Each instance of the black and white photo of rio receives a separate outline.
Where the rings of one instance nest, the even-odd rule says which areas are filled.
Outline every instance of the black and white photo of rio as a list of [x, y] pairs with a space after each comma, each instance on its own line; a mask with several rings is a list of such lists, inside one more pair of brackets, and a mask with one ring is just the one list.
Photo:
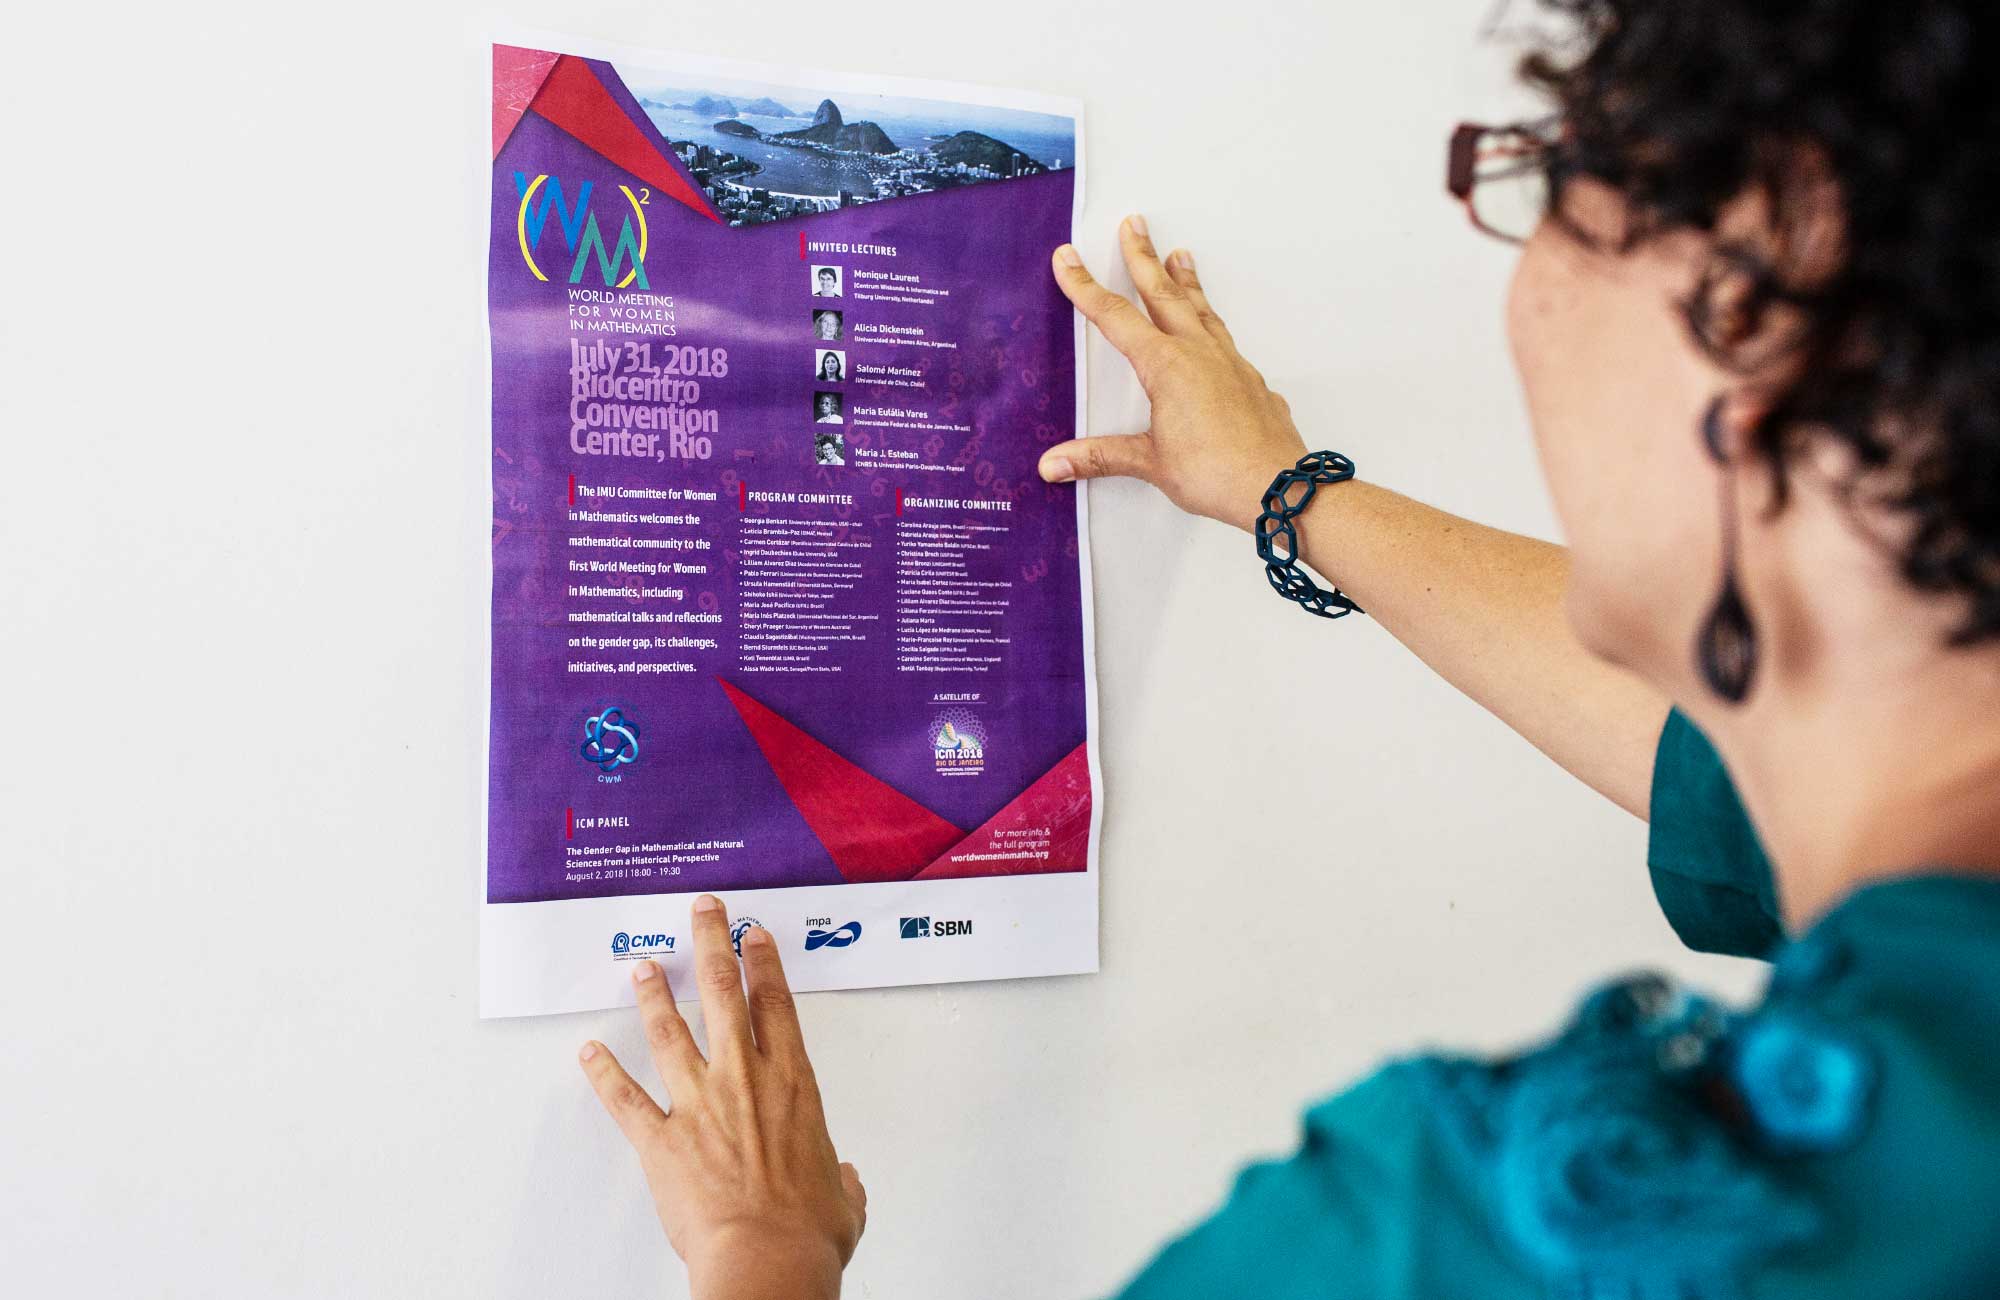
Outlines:
[[908, 195], [1045, 173], [1075, 165], [1075, 124], [1072, 118], [1028, 111], [867, 94], [820, 97], [816, 109], [803, 109], [813, 91], [707, 78], [702, 90], [678, 89], [639, 69], [619, 68], [620, 76], [718, 209], [732, 225], [756, 224]]

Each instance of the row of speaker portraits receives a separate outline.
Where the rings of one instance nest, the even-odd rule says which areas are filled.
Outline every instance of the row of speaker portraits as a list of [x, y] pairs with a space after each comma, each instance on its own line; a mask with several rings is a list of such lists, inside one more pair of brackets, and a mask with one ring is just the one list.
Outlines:
[[[845, 350], [836, 346], [845, 340], [844, 313], [835, 307], [815, 307], [812, 313], [814, 346], [814, 377], [816, 384], [845, 384], [848, 373], [848, 359]], [[812, 395], [814, 463], [823, 466], [842, 466], [846, 464], [844, 437], [837, 427], [845, 424], [844, 396], [841, 392], [816, 387]], [[844, 271], [840, 266], [812, 265], [810, 271], [814, 299], [841, 299], [844, 295]]]

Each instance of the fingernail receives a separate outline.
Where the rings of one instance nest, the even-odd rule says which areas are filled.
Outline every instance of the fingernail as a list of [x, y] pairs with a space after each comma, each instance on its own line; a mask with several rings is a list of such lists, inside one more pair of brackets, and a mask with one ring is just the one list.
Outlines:
[[598, 1045], [594, 1042], [586, 1042], [579, 1051], [579, 1060], [585, 1062], [592, 1060], [598, 1053]]
[[1075, 474], [1072, 464], [1066, 458], [1051, 455], [1040, 461], [1039, 472], [1045, 481], [1053, 483], [1067, 482], [1074, 478]]
[[1079, 251], [1071, 244], [1066, 243], [1058, 248], [1056, 256], [1061, 263], [1072, 268], [1080, 268], [1083, 264]]
[[697, 913], [703, 913], [720, 909], [722, 905], [720, 900], [711, 894], [703, 894], [696, 899], [693, 905], [693, 911]]
[[743, 946], [762, 946], [771, 944], [773, 939], [770, 933], [761, 926], [752, 926], [743, 934], [742, 942]]
[[636, 964], [633, 973], [634, 982], [645, 982], [656, 978], [660, 973], [660, 969], [655, 961], [645, 960]]
[[1172, 259], [1184, 269], [1192, 271], [1195, 265], [1193, 254], [1186, 249], [1176, 251]]
[[1135, 213], [1127, 217], [1127, 221], [1133, 232], [1142, 238], [1149, 237], [1148, 227], [1143, 216]]

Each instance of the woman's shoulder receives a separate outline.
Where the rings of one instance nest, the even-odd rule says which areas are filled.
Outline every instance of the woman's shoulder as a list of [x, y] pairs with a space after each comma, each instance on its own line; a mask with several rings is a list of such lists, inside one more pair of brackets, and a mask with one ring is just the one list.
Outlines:
[[[1405, 1119], [1435, 1144], [1433, 1170], [1521, 1267], [1560, 1292], [1719, 1300], [1730, 1297], [1923, 1297], [1980, 1294], [2000, 1280], [2000, 1244], [1990, 1231], [1991, 1207], [2000, 1203], [2000, 1116], [1992, 1104], [2000, 1086], [2000, 882], [1935, 877], [1864, 889], [1778, 956], [1760, 1002], [1739, 1012], [1652, 975], [1620, 980], [1586, 998], [1561, 1034], [1536, 1050], [1501, 1063], [1435, 1056], [1392, 1066], [1376, 1082], [1406, 1102]], [[1346, 1099], [1335, 1098], [1308, 1121], [1345, 1130]]]
[[[1499, 1243], [1513, 1264], [1556, 1293], [1723, 1300], [1774, 1258], [1813, 1241], [1825, 1228], [1819, 1207], [1758, 1139], [1783, 1127], [1785, 1117], [1761, 1115], [1752, 1103], [1767, 1097], [1733, 1083], [1742, 1023], [1709, 1000], [1685, 993], [1658, 976], [1620, 980], [1589, 996], [1562, 1034], [1531, 1053], [1501, 1062], [1433, 1056], [1394, 1065], [1377, 1081], [1409, 1102], [1408, 1116], [1436, 1144], [1432, 1176], [1458, 1190], [1458, 1202]], [[1874, 1077], [1873, 1061], [1842, 1038], [1822, 1037], [1802, 1051], [1829, 1143], [1849, 1143], [1866, 1127]], [[1344, 1097], [1315, 1111], [1312, 1122], [1344, 1127]], [[1796, 1094], [1779, 1090], [1776, 1100], [1793, 1103]]]
[[1739, 1012], [1650, 975], [1619, 980], [1587, 996], [1554, 1039], [1506, 1060], [1431, 1055], [1399, 1062], [1308, 1112], [1302, 1146], [1291, 1159], [1250, 1169], [1216, 1218], [1161, 1255], [1133, 1295], [1178, 1297], [1255, 1259], [1269, 1296], [1317, 1294], [1315, 1279], [1348, 1278], [1343, 1297], [1616, 1296], [1647, 1300], [1835, 1300], [1987, 1294], [2000, 1270], [1989, 1207], [1999, 1203], [2000, 1053], [2000, 883], [1914, 882], [1868, 891], [1780, 955], [1764, 998]]

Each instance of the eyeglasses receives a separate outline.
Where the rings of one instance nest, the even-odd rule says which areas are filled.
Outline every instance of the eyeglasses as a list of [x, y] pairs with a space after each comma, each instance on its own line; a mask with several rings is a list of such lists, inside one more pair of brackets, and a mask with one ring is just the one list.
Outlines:
[[1458, 126], [1451, 137], [1448, 154], [1447, 190], [1463, 203], [1474, 227], [1510, 244], [1524, 244], [1546, 214], [1549, 196], [1548, 155], [1560, 142], [1563, 128], [1558, 117], [1535, 122], [1497, 127], [1466, 123]]

